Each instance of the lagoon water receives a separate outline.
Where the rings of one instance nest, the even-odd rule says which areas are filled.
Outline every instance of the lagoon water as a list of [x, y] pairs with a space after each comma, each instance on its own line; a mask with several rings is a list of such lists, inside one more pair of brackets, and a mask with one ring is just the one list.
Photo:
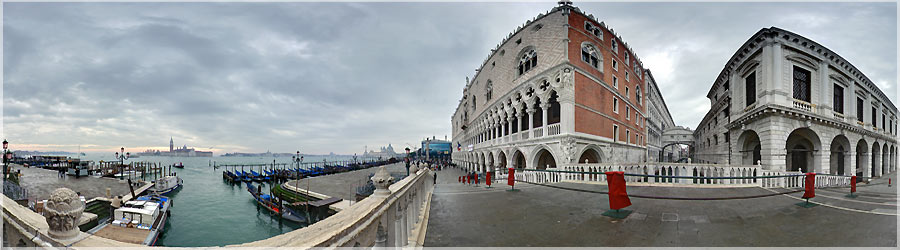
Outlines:
[[[159, 240], [157, 245], [177, 247], [220, 246], [250, 242], [267, 238], [303, 227], [303, 225], [271, 216], [267, 210], [258, 206], [246, 189], [246, 184], [230, 184], [222, 179], [222, 168], [216, 169], [209, 167], [209, 162], [214, 161], [219, 164], [257, 164], [266, 163], [271, 164], [274, 159], [278, 163], [291, 163], [291, 157], [166, 157], [142, 156], [125, 162], [136, 161], [157, 162], [164, 166], [180, 162], [184, 164], [184, 169], [171, 168], [184, 180], [184, 187], [170, 196], [174, 199], [171, 209], [171, 216], [165, 225], [165, 231]], [[116, 161], [112, 154], [90, 154], [79, 158], [97, 161]], [[339, 160], [351, 160], [347, 157], [325, 157], [305, 156], [304, 162], [321, 162], [324, 157], [327, 161]], [[269, 185], [264, 183], [263, 190], [268, 193]]]

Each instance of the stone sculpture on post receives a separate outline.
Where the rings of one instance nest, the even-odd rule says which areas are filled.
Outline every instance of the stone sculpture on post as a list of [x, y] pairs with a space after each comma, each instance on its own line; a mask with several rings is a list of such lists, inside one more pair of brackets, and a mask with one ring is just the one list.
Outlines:
[[77, 193], [67, 188], [59, 188], [52, 192], [46, 206], [44, 215], [49, 226], [49, 235], [57, 239], [68, 239], [77, 236], [80, 231], [77, 224], [84, 210], [84, 206]]
[[391, 192], [388, 188], [390, 185], [393, 178], [387, 171], [383, 165], [379, 169], [371, 179], [376, 189], [374, 192], [374, 195], [381, 196], [385, 196], [390, 195]]

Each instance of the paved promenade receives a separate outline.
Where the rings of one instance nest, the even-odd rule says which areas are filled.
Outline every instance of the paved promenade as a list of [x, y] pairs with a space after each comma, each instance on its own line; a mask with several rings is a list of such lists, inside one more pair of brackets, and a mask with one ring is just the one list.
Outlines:
[[[371, 168], [334, 174], [328, 175], [318, 176], [300, 180], [299, 188], [306, 189], [307, 185], [307, 180], [309, 180], [309, 187], [310, 191], [330, 196], [331, 197], [337, 197], [346, 200], [351, 200], [355, 197], [356, 187], [365, 185], [368, 179], [370, 174], [374, 174], [380, 167], [373, 167]], [[406, 175], [405, 163], [400, 163], [385, 165], [386, 170], [393, 174], [401, 174]], [[295, 181], [290, 181], [290, 185], [294, 185]]]
[[[897, 246], [897, 197], [896, 186], [887, 188], [887, 178], [897, 179], [893, 174], [874, 181], [868, 186], [859, 187], [860, 198], [852, 199], [843, 197], [850, 188], [828, 189], [817, 189], [817, 197], [811, 200], [823, 204], [809, 209], [795, 205], [802, 193], [751, 199], [714, 201], [684, 201], [631, 198], [633, 214], [624, 219], [615, 219], [601, 215], [609, 206], [607, 195], [517, 183], [518, 192], [508, 192], [505, 180], [491, 189], [457, 184], [457, 176], [463, 172], [453, 169], [439, 172], [439, 181], [432, 199], [428, 229], [425, 241], [425, 247], [539, 247], [560, 246], [583, 247], [727, 247], [748, 246], [752, 247], [823, 246], [848, 247]], [[784, 191], [759, 188], [692, 188], [628, 187], [628, 194], [680, 197], [714, 197], [758, 195]], [[550, 184], [556, 186], [597, 191], [607, 191], [606, 185], [571, 183]]]
[[[29, 198], [39, 200], [48, 199], [51, 192], [58, 188], [65, 187], [82, 194], [88, 200], [97, 197], [106, 197], [106, 188], [110, 188], [112, 196], [119, 195], [130, 195], [130, 193], [127, 182], [116, 179], [88, 176], [84, 176], [77, 178], [67, 175], [63, 178], [59, 178], [56, 170], [43, 169], [34, 167], [26, 168], [17, 164], [10, 164], [12, 171], [21, 170], [22, 176], [20, 182], [21, 186], [28, 190]], [[136, 192], [139, 189], [135, 187]]]

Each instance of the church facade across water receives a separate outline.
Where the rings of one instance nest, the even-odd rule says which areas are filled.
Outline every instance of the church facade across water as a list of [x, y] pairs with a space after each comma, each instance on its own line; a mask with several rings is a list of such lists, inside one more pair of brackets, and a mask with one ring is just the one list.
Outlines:
[[157, 156], [180, 157], [212, 157], [214, 152], [208, 151], [200, 151], [193, 148], [189, 148], [184, 145], [180, 148], [175, 148], [173, 138], [170, 138], [169, 151], [149, 150], [137, 154], [143, 156]]

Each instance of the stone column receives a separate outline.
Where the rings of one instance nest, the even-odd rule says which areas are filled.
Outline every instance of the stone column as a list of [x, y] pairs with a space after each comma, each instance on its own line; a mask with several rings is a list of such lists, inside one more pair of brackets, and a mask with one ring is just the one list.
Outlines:
[[514, 126], [513, 121], [512, 123], [513, 116], [512, 114], [508, 114], [506, 120], [508, 124], [508, 135], [512, 136], [510, 135], [514, 134], [511, 132], [513, 131], [512, 126]]
[[872, 177], [870, 167], [871, 169], [870, 163], [873, 154], [871, 153], [863, 153], [862, 155], [864, 158], [862, 162], [863, 166], [862, 167], [863, 177]]
[[[540, 104], [540, 106], [542, 110], [542, 126], [546, 128], [548, 124], [547, 125], [548, 117], [548, 110], [550, 106], [548, 103], [544, 102]], [[548, 130], [547, 132], [545, 128], [543, 134], [546, 135], [548, 134]]]
[[521, 130], [522, 119], [523, 115], [522, 113], [517, 113], [517, 123], [516, 128], [520, 130], [520, 133], [525, 131], [526, 130]]
[[534, 128], [533, 115], [534, 111], [535, 113], [535, 109], [531, 108], [530, 108], [526, 110], [526, 111], [528, 115], [528, 131], [530, 131]]

